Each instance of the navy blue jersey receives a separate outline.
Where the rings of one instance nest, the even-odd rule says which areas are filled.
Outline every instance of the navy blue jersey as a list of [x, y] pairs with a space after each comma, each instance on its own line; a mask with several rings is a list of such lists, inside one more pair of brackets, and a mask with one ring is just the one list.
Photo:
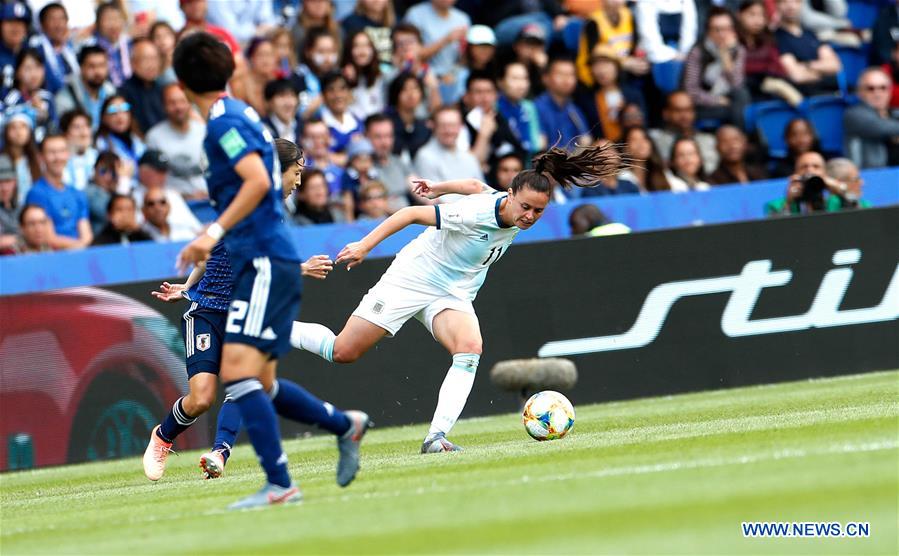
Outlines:
[[205, 273], [199, 281], [187, 291], [186, 297], [191, 301], [196, 302], [199, 308], [227, 312], [229, 307], [232, 294], [233, 280], [229, 257], [229, 253], [221, 240], [214, 246], [206, 263]]
[[237, 268], [245, 262], [261, 256], [292, 262], [301, 262], [284, 221], [281, 187], [281, 169], [273, 148], [273, 139], [269, 131], [263, 126], [257, 113], [246, 104], [230, 97], [224, 96], [211, 107], [204, 146], [208, 162], [206, 181], [212, 203], [220, 214], [230, 205], [244, 182], [233, 168], [243, 157], [255, 152], [260, 155], [271, 177], [271, 186], [267, 195], [253, 211], [225, 235], [224, 242], [231, 259], [232, 267]]

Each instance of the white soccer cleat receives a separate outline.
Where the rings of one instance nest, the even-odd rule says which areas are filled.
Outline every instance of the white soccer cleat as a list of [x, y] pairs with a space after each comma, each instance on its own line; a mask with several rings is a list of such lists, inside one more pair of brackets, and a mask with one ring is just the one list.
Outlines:
[[143, 457], [143, 464], [145, 475], [152, 481], [158, 481], [164, 474], [167, 458], [170, 453], [174, 453], [172, 449], [172, 443], [165, 442], [156, 434], [160, 427], [158, 424], [151, 432], [151, 438]]
[[199, 466], [203, 471], [206, 479], [214, 479], [223, 476], [225, 467], [225, 460], [223, 455], [223, 451], [221, 449], [208, 452], [202, 455], [200, 459]]
[[295, 485], [285, 488], [268, 482], [261, 490], [234, 503], [227, 508], [230, 510], [240, 510], [261, 507], [270, 505], [300, 503], [302, 499], [302, 495], [299, 489]]

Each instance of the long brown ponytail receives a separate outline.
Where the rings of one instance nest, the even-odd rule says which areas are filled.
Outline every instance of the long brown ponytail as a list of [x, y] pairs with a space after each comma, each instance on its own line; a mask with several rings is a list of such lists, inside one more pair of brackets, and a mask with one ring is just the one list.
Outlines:
[[630, 158], [621, 155], [613, 143], [606, 143], [599, 145], [593, 145], [581, 148], [572, 153], [556, 145], [532, 158], [533, 169], [523, 171], [517, 175], [510, 186], [514, 193], [523, 187], [527, 187], [536, 191], [551, 194], [553, 185], [548, 176], [567, 190], [573, 187], [590, 187], [598, 185], [602, 178], [613, 176], [633, 162]]

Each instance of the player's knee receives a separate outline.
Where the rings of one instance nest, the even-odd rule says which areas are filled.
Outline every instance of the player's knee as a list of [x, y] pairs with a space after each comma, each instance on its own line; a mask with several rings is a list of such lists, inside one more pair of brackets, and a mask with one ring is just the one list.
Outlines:
[[481, 355], [483, 347], [481, 339], [471, 339], [469, 340], [463, 340], [458, 343], [453, 353], [467, 353]]
[[350, 342], [343, 341], [343, 336], [341, 335], [336, 338], [333, 349], [332, 357], [332, 361], [336, 363], [350, 363], [354, 362], [360, 358], [364, 352], [359, 347], [354, 345]]

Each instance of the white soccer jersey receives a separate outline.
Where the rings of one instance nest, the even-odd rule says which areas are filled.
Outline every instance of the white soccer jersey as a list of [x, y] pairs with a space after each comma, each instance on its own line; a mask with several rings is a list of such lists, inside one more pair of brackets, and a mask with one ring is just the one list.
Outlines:
[[430, 227], [402, 249], [386, 272], [382, 280], [391, 284], [408, 288], [436, 288], [463, 300], [473, 301], [486, 277], [488, 268], [504, 254], [520, 228], [502, 225], [499, 214], [500, 203], [507, 196], [503, 193], [470, 195], [455, 203], [436, 205], [437, 217], [436, 227]]

